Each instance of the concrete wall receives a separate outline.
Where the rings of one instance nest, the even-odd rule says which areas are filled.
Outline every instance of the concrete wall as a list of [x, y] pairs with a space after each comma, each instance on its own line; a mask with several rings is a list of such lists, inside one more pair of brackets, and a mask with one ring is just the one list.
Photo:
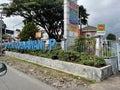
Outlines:
[[112, 57], [114, 58], [106, 59], [105, 60], [105, 61], [107, 65], [111, 65], [112, 67], [112, 71], [114, 75], [115, 73], [115, 75], [119, 72], [118, 67], [118, 58], [116, 57]]
[[35, 56], [30, 55], [26, 54], [22, 54], [13, 52], [6, 51], [6, 55], [18, 58], [24, 60], [35, 63], [51, 68], [59, 70], [65, 72], [75, 75], [83, 77], [94, 80], [99, 81], [100, 81], [108, 77], [112, 74], [112, 69], [111, 65], [106, 66], [101, 68], [97, 68], [89, 66], [82, 65], [73, 63], [67, 62], [56, 60], [49, 59]]

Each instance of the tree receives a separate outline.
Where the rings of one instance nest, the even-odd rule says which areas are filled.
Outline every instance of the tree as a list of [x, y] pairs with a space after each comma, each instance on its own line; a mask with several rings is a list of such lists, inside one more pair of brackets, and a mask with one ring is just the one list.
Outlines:
[[82, 30], [82, 25], [85, 25], [89, 22], [87, 21], [89, 14], [85, 12], [87, 12], [85, 8], [81, 5], [80, 7], [79, 5], [79, 22], [81, 32]]
[[61, 38], [63, 38], [64, 31], [63, 30], [63, 0], [12, 0], [12, 3], [11, 3], [7, 5], [3, 5], [4, 9], [3, 7], [3, 12], [6, 13], [7, 16], [16, 15], [18, 15], [24, 17], [24, 23], [30, 22], [32, 21], [34, 22], [38, 25], [44, 28], [48, 34], [50, 38], [53, 38], [57, 40], [57, 41], [61, 41]]
[[115, 35], [111, 33], [109, 33], [106, 38], [108, 40], [116, 40], [116, 35]]
[[[44, 28], [48, 34], [50, 38], [53, 38], [57, 40], [55, 41], [61, 41], [61, 40], [63, 37], [64, 32], [63, 27], [63, 0], [11, 0], [13, 1], [9, 4], [8, 5], [6, 4], [3, 5], [3, 11], [8, 17], [12, 15], [18, 15], [22, 17], [24, 17], [24, 23], [30, 22], [32, 21], [36, 23], [38, 25]], [[80, 6], [79, 9], [80, 9], [79, 12], [80, 10], [79, 16], [79, 18], [81, 14], [81, 18], [80, 19], [82, 24], [85, 25], [87, 22], [87, 18], [88, 14], [86, 12], [86, 8], [85, 10], [83, 6]]]
[[30, 39], [33, 40], [35, 39], [35, 33], [38, 32], [39, 28], [33, 23], [35, 22], [30, 22], [28, 23], [23, 27], [22, 31], [21, 31], [19, 36], [20, 36], [21, 41], [26, 41]]
[[2, 34], [4, 35], [6, 32], [6, 26], [5, 22], [2, 26]]

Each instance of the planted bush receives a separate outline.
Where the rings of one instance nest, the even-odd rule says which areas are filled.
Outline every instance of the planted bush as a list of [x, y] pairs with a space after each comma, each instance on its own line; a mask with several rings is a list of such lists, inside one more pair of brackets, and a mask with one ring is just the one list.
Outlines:
[[[64, 51], [60, 49], [62, 48], [58, 47], [55, 47], [53, 51], [45, 50], [24, 50], [24, 54], [25, 53], [38, 56], [48, 58], [50, 58], [54, 56], [57, 56], [58, 59], [64, 61], [77, 63], [81, 64], [86, 65], [97, 67], [101, 67], [106, 65], [104, 59], [104, 58], [96, 56], [91, 56], [87, 53], [81, 53], [74, 51]], [[16, 51], [18, 50], [14, 50], [12, 51]]]
[[97, 67], [101, 67], [106, 65], [104, 58], [96, 56], [91, 57], [89, 56], [85, 56], [90, 58], [87, 59], [87, 58], [80, 61], [81, 64], [92, 66]]

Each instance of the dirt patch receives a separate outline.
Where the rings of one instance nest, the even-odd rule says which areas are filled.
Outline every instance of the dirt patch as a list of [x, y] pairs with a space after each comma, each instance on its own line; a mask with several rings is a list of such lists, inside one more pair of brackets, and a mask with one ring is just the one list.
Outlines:
[[82, 86], [83, 87], [88, 87], [92, 82], [93, 84], [93, 82], [83, 79], [84, 78], [74, 76], [63, 72], [52, 69], [45, 67], [35, 64], [24, 61], [16, 58], [5, 56], [0, 56], [0, 61], [5, 63], [10, 66], [14, 67], [14, 68], [19, 70], [27, 74], [28, 75], [38, 79], [50, 85], [60, 89], [65, 88], [74, 88]]

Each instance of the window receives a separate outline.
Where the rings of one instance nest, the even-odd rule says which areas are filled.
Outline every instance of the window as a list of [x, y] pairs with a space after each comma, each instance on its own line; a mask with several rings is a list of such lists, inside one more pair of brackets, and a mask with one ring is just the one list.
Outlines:
[[86, 38], [90, 38], [91, 36], [91, 34], [90, 33], [86, 33]]

